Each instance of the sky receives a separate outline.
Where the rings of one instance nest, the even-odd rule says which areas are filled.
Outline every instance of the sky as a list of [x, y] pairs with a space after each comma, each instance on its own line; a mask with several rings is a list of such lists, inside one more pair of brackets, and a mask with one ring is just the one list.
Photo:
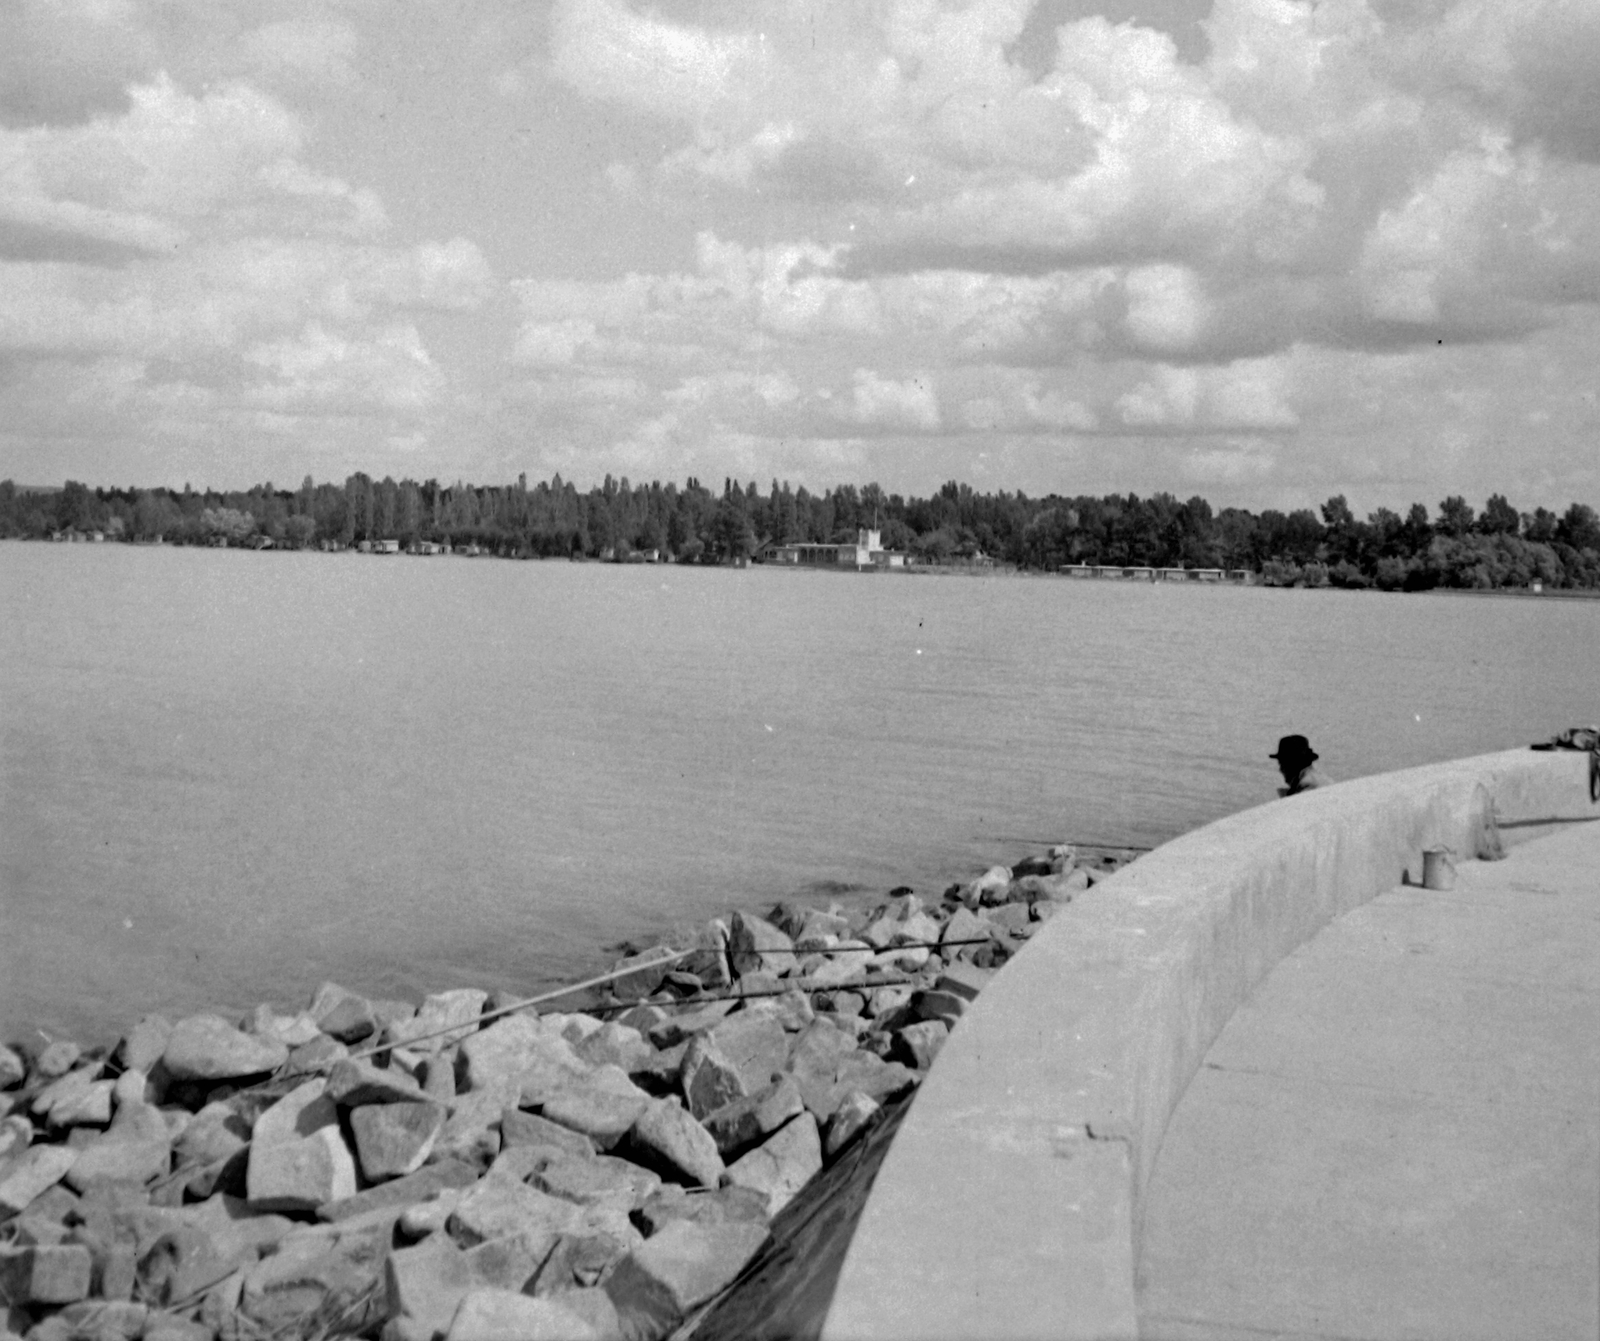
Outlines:
[[1344, 493], [1357, 511], [1504, 492], [1520, 509], [1600, 499], [1600, 5], [1587, 0], [505, 0], [8, 0], [0, 8], [0, 479], [231, 488], [368, 474], [485, 483], [538, 479], [785, 480], [818, 491], [843, 481], [926, 495], [951, 478], [985, 491], [1200, 494], [1218, 506], [1297, 507]]

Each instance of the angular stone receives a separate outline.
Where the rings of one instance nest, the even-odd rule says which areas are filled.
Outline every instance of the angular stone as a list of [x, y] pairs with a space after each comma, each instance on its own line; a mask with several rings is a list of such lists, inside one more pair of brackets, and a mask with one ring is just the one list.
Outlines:
[[426, 1059], [419, 1068], [416, 1077], [427, 1099], [448, 1105], [457, 1097], [457, 1092], [453, 1061], [448, 1055], [440, 1054]]
[[546, 1251], [560, 1234], [576, 1227], [581, 1213], [575, 1204], [498, 1174], [491, 1174], [476, 1184], [461, 1198], [449, 1219], [450, 1230], [458, 1241], [470, 1245], [514, 1234], [543, 1242]]
[[558, 1156], [535, 1171], [529, 1181], [541, 1190], [581, 1206], [597, 1205], [603, 1202], [616, 1201], [631, 1208], [647, 1199], [662, 1182], [658, 1175], [626, 1160], [604, 1155], [591, 1157]]
[[654, 1101], [636, 1121], [629, 1135], [630, 1146], [643, 1154], [649, 1163], [665, 1170], [669, 1177], [706, 1187], [717, 1187], [725, 1167], [717, 1145], [711, 1133], [677, 1103], [666, 1101]]
[[81, 1245], [30, 1246], [0, 1250], [0, 1290], [11, 1304], [49, 1305], [69, 1304], [87, 1298], [91, 1285], [92, 1261], [89, 1249]]
[[324, 1203], [334, 1202], [354, 1196], [357, 1190], [356, 1165], [336, 1126], [322, 1126], [308, 1136], [264, 1145], [254, 1143], [250, 1151], [247, 1174], [248, 1199], [254, 1208], [274, 1210], [313, 1210]]
[[447, 1113], [443, 1106], [427, 1102], [380, 1102], [353, 1108], [350, 1112], [350, 1121], [357, 1148], [362, 1173], [368, 1182], [377, 1182], [415, 1172], [424, 1163], [444, 1125]]
[[531, 1089], [558, 1088], [568, 1077], [584, 1075], [589, 1069], [559, 1032], [550, 1029], [540, 1017], [521, 1013], [508, 1016], [465, 1038], [459, 1048], [465, 1060], [466, 1083], [469, 1090], [484, 1090], [498, 1083], [521, 1083], [525, 1077]]
[[27, 1075], [27, 1065], [21, 1054], [8, 1046], [0, 1045], [0, 1090], [10, 1089], [21, 1084]]
[[769, 1212], [775, 1216], [822, 1167], [822, 1150], [817, 1122], [810, 1113], [802, 1113], [768, 1139], [764, 1144], [750, 1151], [728, 1167], [726, 1176], [729, 1183], [767, 1194]]
[[116, 1054], [123, 1068], [142, 1071], [148, 1074], [162, 1058], [173, 1028], [172, 1022], [162, 1015], [149, 1015], [141, 1019], [118, 1044]]
[[704, 1126], [722, 1157], [733, 1158], [762, 1141], [805, 1110], [799, 1087], [792, 1076], [784, 1075], [754, 1094], [734, 1101], [711, 1113], [704, 1120]]
[[894, 1055], [899, 1060], [922, 1071], [927, 1071], [948, 1036], [948, 1029], [941, 1020], [927, 1020], [908, 1025], [897, 1031]]
[[516, 1102], [518, 1096], [514, 1081], [502, 1079], [489, 1088], [466, 1092], [448, 1106], [449, 1116], [434, 1146], [433, 1159], [451, 1158], [486, 1166], [501, 1149], [500, 1121], [505, 1109]]
[[749, 1093], [738, 1068], [719, 1049], [708, 1031], [691, 1039], [680, 1067], [680, 1081], [685, 1099], [692, 1114], [699, 1119]]
[[687, 1220], [673, 1221], [622, 1260], [603, 1285], [621, 1320], [624, 1336], [658, 1338], [666, 1335], [688, 1312], [730, 1283], [765, 1242], [768, 1234], [764, 1225], [735, 1222], [700, 1224]]
[[259, 1005], [250, 1019], [249, 1031], [260, 1037], [274, 1039], [291, 1049], [310, 1043], [323, 1034], [314, 1017], [307, 1010], [289, 1014], [279, 1014], [266, 1005]]
[[[86, 1086], [62, 1097], [49, 1108], [48, 1119], [53, 1126], [81, 1126], [104, 1125], [111, 1120], [116, 1081], [111, 1079], [92, 1081]], [[73, 1076], [85, 1074], [74, 1071]]]
[[354, 1108], [371, 1105], [413, 1103], [423, 1100], [422, 1089], [413, 1078], [397, 1068], [380, 1068], [365, 1060], [344, 1059], [335, 1063], [328, 1075], [325, 1092], [328, 1098], [341, 1107]]
[[657, 1050], [639, 1031], [617, 1023], [605, 1023], [574, 1046], [574, 1053], [590, 1066], [615, 1065], [628, 1072], [645, 1063], [656, 1054]]
[[875, 989], [867, 996], [863, 1014], [875, 1020], [904, 1008], [909, 1002], [912, 990], [909, 986], [888, 986]]
[[599, 1285], [618, 1262], [644, 1240], [636, 1232], [625, 1241], [604, 1231], [564, 1234], [551, 1251], [532, 1282], [525, 1288], [527, 1293], [542, 1297]]
[[253, 1124], [252, 1137], [254, 1148], [310, 1136], [319, 1129], [337, 1125], [338, 1116], [334, 1103], [326, 1094], [326, 1079], [318, 1078], [304, 1082], [259, 1113]]
[[386, 1256], [384, 1270], [384, 1304], [386, 1316], [391, 1320], [404, 1317], [414, 1319], [429, 1336], [446, 1331], [462, 1298], [475, 1283], [466, 1254], [444, 1234], [435, 1234], [415, 1246], [393, 1250]]
[[865, 1052], [855, 1052], [846, 1056], [836, 1069], [833, 1091], [830, 1097], [829, 1116], [852, 1090], [858, 1090], [881, 1103], [905, 1093], [919, 1082], [918, 1074], [902, 1065], [886, 1061]]
[[61, 1078], [76, 1067], [83, 1052], [78, 1044], [69, 1040], [57, 1040], [47, 1045], [35, 1058], [33, 1066], [34, 1075], [47, 1081]]
[[970, 959], [983, 946], [961, 942], [986, 941], [991, 940], [994, 928], [990, 920], [964, 907], [955, 910], [944, 926], [939, 937], [941, 953], [948, 957], [948, 952], [954, 952], [958, 957]]
[[635, 1219], [650, 1237], [675, 1220], [686, 1219], [701, 1223], [744, 1222], [765, 1225], [769, 1219], [767, 1194], [750, 1189], [728, 1185], [712, 1190], [691, 1192], [676, 1184], [665, 1184], [635, 1212]]
[[37, 1197], [61, 1181], [79, 1157], [78, 1151], [59, 1145], [39, 1145], [26, 1149], [0, 1167], [0, 1219], [22, 1212]]
[[920, 1020], [941, 1020], [952, 1030], [961, 1017], [968, 1003], [967, 998], [950, 991], [927, 990], [917, 992], [912, 999], [912, 1010]]
[[30, 1104], [31, 1111], [37, 1116], [50, 1122], [53, 1111], [59, 1106], [66, 1106], [78, 1101], [94, 1083], [99, 1069], [97, 1065], [92, 1064], [56, 1078], [35, 1093]]
[[26, 1118], [16, 1115], [12, 1115], [0, 1119], [0, 1168], [3, 1168], [3, 1162], [19, 1154], [31, 1144], [33, 1135], [33, 1123]]
[[728, 931], [726, 924], [719, 919], [713, 919], [696, 932], [692, 952], [679, 962], [677, 967], [696, 976], [708, 990], [719, 990], [729, 985], [732, 977], [727, 951]]
[[203, 1014], [185, 1018], [174, 1026], [161, 1058], [169, 1074], [178, 1079], [220, 1080], [260, 1074], [274, 1070], [287, 1060], [289, 1050], [280, 1042], [248, 1035], [216, 1015]]
[[765, 920], [742, 912], [736, 912], [732, 919], [729, 938], [729, 957], [734, 973], [741, 978], [749, 973], [762, 970], [780, 974], [791, 967], [795, 960], [793, 941], [778, 928]]
[[362, 1325], [366, 1309], [350, 1314], [351, 1307], [377, 1285], [381, 1267], [382, 1233], [334, 1237], [325, 1230], [298, 1233], [285, 1239], [274, 1253], [245, 1268], [239, 1308], [242, 1314], [277, 1334], [313, 1316], [342, 1315], [357, 1328]]
[[465, 1256], [474, 1286], [487, 1286], [522, 1292], [535, 1276], [551, 1250], [540, 1250], [538, 1243], [514, 1235], [509, 1237], [488, 1241], [465, 1251]]
[[507, 1108], [502, 1115], [502, 1150], [508, 1150], [522, 1146], [534, 1146], [552, 1148], [579, 1158], [593, 1157], [596, 1152], [595, 1144], [588, 1136], [534, 1114], [524, 1112], [516, 1108]]
[[536, 1298], [510, 1290], [479, 1286], [466, 1294], [450, 1323], [445, 1341], [600, 1341], [600, 1336], [585, 1319], [548, 1297]]
[[348, 995], [314, 1018], [323, 1034], [347, 1044], [356, 1044], [372, 1038], [379, 1028], [378, 1020], [369, 1000], [353, 995]]
[[864, 939], [843, 941], [825, 957], [824, 961], [807, 973], [806, 980], [808, 986], [814, 989], [859, 981], [873, 965], [877, 951]]
[[465, 1188], [476, 1182], [481, 1175], [477, 1166], [459, 1160], [447, 1159], [425, 1165], [417, 1171], [364, 1190], [353, 1196], [319, 1206], [316, 1213], [321, 1220], [338, 1223], [379, 1209], [407, 1206], [434, 1198], [448, 1190]]
[[350, 1050], [346, 1045], [320, 1034], [316, 1039], [291, 1051], [287, 1066], [293, 1074], [307, 1074], [326, 1069], [329, 1064], [348, 1057]]
[[424, 1052], [437, 1052], [478, 1032], [478, 1019], [484, 1008], [488, 993], [478, 989], [463, 988], [427, 996], [413, 1018], [392, 1022], [385, 1030], [388, 1041]]
[[208, 1104], [196, 1114], [174, 1143], [180, 1164], [206, 1165], [228, 1158], [248, 1146], [252, 1135], [252, 1122], [232, 1102], [222, 1101]]
[[138, 1290], [145, 1301], [159, 1305], [175, 1304], [188, 1299], [229, 1276], [247, 1255], [238, 1244], [223, 1246], [212, 1235], [192, 1226], [180, 1225], [161, 1232], [150, 1243], [141, 1245], [138, 1263]]
[[960, 900], [969, 908], [974, 908], [998, 891], [1002, 892], [1009, 887], [1012, 877], [1009, 868], [1002, 866], [994, 866], [962, 889], [960, 893]]
[[946, 968], [936, 981], [936, 990], [955, 994], [969, 1001], [974, 1000], [993, 977], [993, 971], [984, 969], [965, 963], [955, 963]]
[[860, 1091], [851, 1091], [842, 1098], [828, 1124], [823, 1146], [825, 1158], [832, 1160], [873, 1122], [881, 1110], [881, 1106], [869, 1096]]
[[160, 1110], [145, 1104], [129, 1104], [120, 1109], [108, 1131], [80, 1151], [78, 1159], [65, 1177], [74, 1188], [82, 1190], [97, 1182], [123, 1182], [142, 1183], [167, 1172], [170, 1162], [172, 1143], [168, 1125]]
[[716, 1025], [732, 1011], [737, 1003], [731, 999], [707, 1004], [669, 1017], [648, 1031], [648, 1038], [657, 1048], [671, 1048]]
[[589, 1076], [576, 1080], [547, 1099], [542, 1106], [543, 1117], [589, 1136], [601, 1150], [609, 1149], [628, 1131], [650, 1102], [649, 1096], [635, 1085], [619, 1067], [602, 1066]]
[[659, 988], [666, 974], [675, 962], [664, 948], [657, 947], [619, 960], [612, 967], [612, 972], [626, 969], [633, 970], [624, 976], [614, 979], [610, 985], [617, 998], [624, 1001], [649, 996]]

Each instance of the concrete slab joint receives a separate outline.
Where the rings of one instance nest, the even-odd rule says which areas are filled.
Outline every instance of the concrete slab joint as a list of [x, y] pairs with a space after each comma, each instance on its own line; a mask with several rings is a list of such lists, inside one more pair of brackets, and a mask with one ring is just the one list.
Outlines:
[[1061, 909], [969, 1008], [939, 1056], [883, 1163], [853, 1238], [821, 1333], [825, 1341], [865, 1338], [1131, 1338], [1139, 1335], [1134, 1286], [1143, 1198], [1168, 1120], [1211, 1045], [1245, 997], [1280, 961], [1327, 924], [1397, 884], [1403, 869], [1419, 875], [1423, 848], [1442, 844], [1469, 858], [1544, 832], [1522, 821], [1600, 815], [1588, 794], [1587, 755], [1516, 750], [1356, 780], [1233, 815], [1168, 843]]

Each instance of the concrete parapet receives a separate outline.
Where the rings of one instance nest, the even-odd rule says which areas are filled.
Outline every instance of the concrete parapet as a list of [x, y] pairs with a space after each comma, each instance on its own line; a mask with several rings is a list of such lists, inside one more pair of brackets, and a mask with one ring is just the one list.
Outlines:
[[1169, 1118], [1216, 1036], [1248, 993], [1283, 957], [1329, 922], [1421, 870], [1421, 851], [1442, 844], [1471, 859], [1499, 821], [1508, 843], [1546, 830], [1529, 821], [1600, 816], [1589, 795], [1587, 755], [1516, 750], [1352, 781], [1233, 815], [1166, 844], [1062, 910], [971, 1006], [941, 1052], [878, 1174], [845, 1260], [822, 1333], [826, 1341], [862, 1338], [1136, 1338], [1135, 1273], [1142, 1197]]

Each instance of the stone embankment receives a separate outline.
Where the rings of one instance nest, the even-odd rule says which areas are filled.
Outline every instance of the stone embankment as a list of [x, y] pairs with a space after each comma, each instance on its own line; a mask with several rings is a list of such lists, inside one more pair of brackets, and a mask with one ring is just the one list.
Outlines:
[[470, 988], [441, 992], [418, 1005], [370, 999], [328, 983], [298, 1012], [262, 1006], [241, 1022], [209, 1014], [142, 1020], [108, 1051], [57, 1040], [40, 1049], [0, 1048], [0, 1336], [40, 1341], [228, 1341], [365, 1335], [395, 1341], [666, 1337], [772, 1250], [771, 1221], [807, 1187], [825, 1197], [847, 1172], [886, 1110], [912, 1091], [985, 981], [1052, 913], [1118, 862], [1060, 848], [1011, 870], [998, 866], [931, 906], [904, 890], [870, 911], [780, 904], [767, 919], [740, 913], [698, 929], [686, 949], [649, 948], [625, 958], [584, 1010], [550, 1014]]

